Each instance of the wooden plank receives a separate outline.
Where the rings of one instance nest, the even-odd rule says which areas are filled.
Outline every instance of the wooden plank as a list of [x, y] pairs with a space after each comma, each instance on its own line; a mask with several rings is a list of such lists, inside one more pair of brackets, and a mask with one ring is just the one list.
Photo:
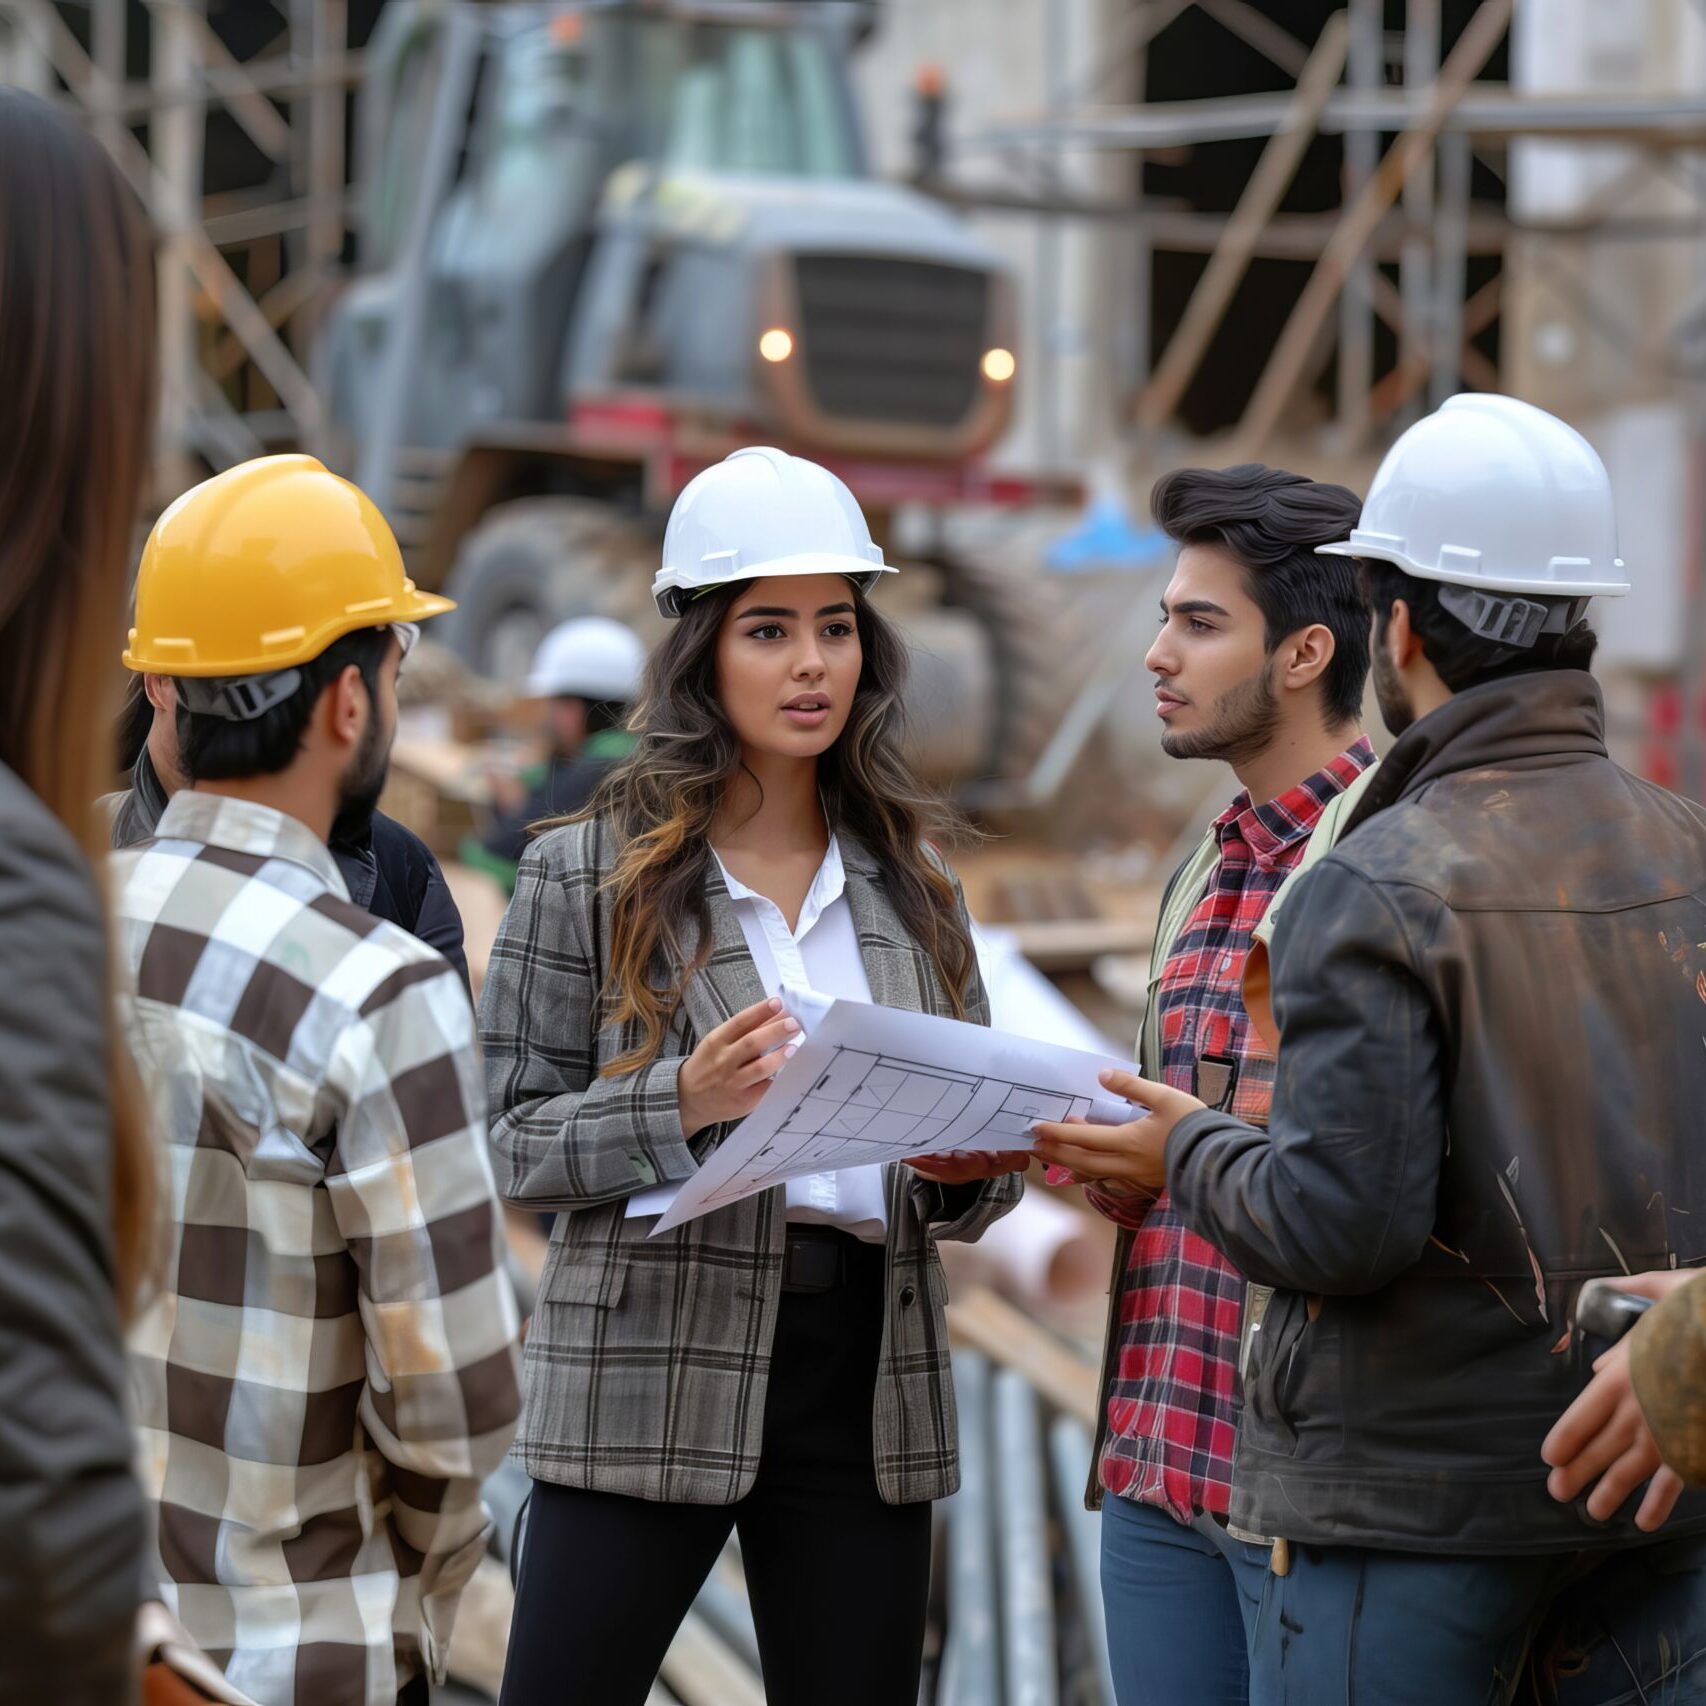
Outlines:
[[1149, 924], [1132, 919], [1104, 918], [1051, 920], [1000, 925], [1012, 935], [1021, 953], [1039, 970], [1047, 973], [1085, 969], [1104, 954], [1135, 955], [1147, 953], [1152, 945], [1153, 929]]
[[1177, 329], [1151, 379], [1140, 394], [1134, 412], [1137, 426], [1152, 431], [1170, 418], [1208, 348], [1249, 265], [1258, 238], [1281, 201], [1317, 129], [1320, 116], [1343, 70], [1349, 37], [1345, 13], [1335, 13], [1328, 19], [1300, 77], [1293, 101], [1279, 130], [1270, 138], [1205, 269], [1191, 295]]
[[479, 750], [452, 739], [437, 739], [411, 734], [399, 734], [392, 749], [391, 768], [426, 783], [445, 798], [472, 806], [492, 805], [492, 791], [485, 758]]
[[1094, 1364], [986, 1287], [972, 1287], [961, 1300], [949, 1304], [947, 1315], [952, 1338], [977, 1349], [993, 1361], [1021, 1373], [1042, 1396], [1060, 1410], [1096, 1427], [1099, 1372]]

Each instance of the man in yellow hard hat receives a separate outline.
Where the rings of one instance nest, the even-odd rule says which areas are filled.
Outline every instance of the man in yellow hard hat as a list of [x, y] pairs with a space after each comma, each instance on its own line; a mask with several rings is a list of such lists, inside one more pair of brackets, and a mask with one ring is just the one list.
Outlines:
[[408, 581], [393, 535], [369, 499], [307, 456], [277, 456], [241, 465], [193, 489], [162, 515], [143, 554], [127, 666], [175, 679], [182, 788], [165, 806], [152, 841], [114, 856], [120, 935], [133, 983], [126, 1028], [172, 1155], [172, 1222], [161, 1294], [133, 1332], [133, 1384], [145, 1483], [157, 1510], [160, 1572], [182, 1623], [242, 1692], [267, 1706], [302, 1700], [424, 1703], [428, 1674], [441, 1675], [457, 1600], [485, 1545], [479, 1483], [504, 1457], [519, 1405], [515, 1301], [503, 1268], [471, 1008], [456, 972], [424, 943], [354, 906], [326, 842], [340, 813], [379, 796], [396, 718], [395, 677], [415, 624], [451, 607]]
[[[436, 856], [418, 835], [368, 802], [358, 802], [339, 812], [328, 843], [354, 903], [378, 917], [395, 923], [442, 954], [469, 985], [462, 917]], [[178, 698], [174, 677], [156, 673], [137, 673], [120, 725], [120, 764], [129, 777], [129, 787], [103, 798], [111, 820], [111, 845], [116, 849], [132, 847], [152, 838], [170, 797], [186, 785], [179, 765], [177, 720]]]

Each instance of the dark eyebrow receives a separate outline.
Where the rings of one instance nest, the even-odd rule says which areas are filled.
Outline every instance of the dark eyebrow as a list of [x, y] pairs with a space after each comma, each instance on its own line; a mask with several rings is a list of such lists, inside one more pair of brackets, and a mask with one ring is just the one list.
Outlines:
[[[779, 607], [749, 607], [737, 612], [737, 619], [744, 619], [754, 617], [785, 618], [798, 619], [799, 614], [796, 610]], [[816, 614], [819, 618], [833, 614], [852, 613], [855, 607], [849, 602], [842, 602], [819, 609]]]
[[1164, 598], [1159, 605], [1164, 617], [1171, 614], [1190, 615], [1213, 615], [1230, 618], [1230, 612], [1210, 601], [1202, 599], [1184, 600], [1170, 607]]

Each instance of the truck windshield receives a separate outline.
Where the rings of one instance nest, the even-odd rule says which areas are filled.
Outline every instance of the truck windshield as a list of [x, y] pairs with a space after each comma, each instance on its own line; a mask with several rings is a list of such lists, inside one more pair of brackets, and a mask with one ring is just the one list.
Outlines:
[[861, 176], [862, 161], [844, 69], [833, 40], [817, 32], [661, 18], [631, 21], [633, 59], [648, 156], [668, 169], [828, 178]]

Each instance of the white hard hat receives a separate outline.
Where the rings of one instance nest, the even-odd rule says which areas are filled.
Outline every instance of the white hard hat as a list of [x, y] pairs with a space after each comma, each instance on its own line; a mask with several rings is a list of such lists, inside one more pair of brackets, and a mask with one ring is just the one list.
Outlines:
[[833, 573], [847, 576], [868, 593], [879, 574], [895, 572], [872, 541], [863, 513], [848, 487], [828, 469], [771, 447], [747, 447], [697, 475], [678, 495], [667, 525], [661, 569], [654, 579], [654, 598], [663, 617], [679, 617], [697, 594], [715, 587], [755, 578]]
[[1625, 594], [1630, 588], [1617, 549], [1615, 512], [1609, 477], [1596, 451], [1576, 429], [1535, 406], [1498, 394], [1460, 394], [1406, 431], [1389, 450], [1372, 483], [1358, 524], [1347, 541], [1318, 547], [1322, 553], [1388, 561], [1412, 576], [1485, 593], [1511, 593], [1550, 601]]
[[599, 616], [569, 620], [552, 629], [538, 646], [526, 685], [527, 694], [539, 698], [575, 696], [591, 701], [631, 702], [637, 696], [645, 661], [645, 648], [637, 636], [621, 623]]

